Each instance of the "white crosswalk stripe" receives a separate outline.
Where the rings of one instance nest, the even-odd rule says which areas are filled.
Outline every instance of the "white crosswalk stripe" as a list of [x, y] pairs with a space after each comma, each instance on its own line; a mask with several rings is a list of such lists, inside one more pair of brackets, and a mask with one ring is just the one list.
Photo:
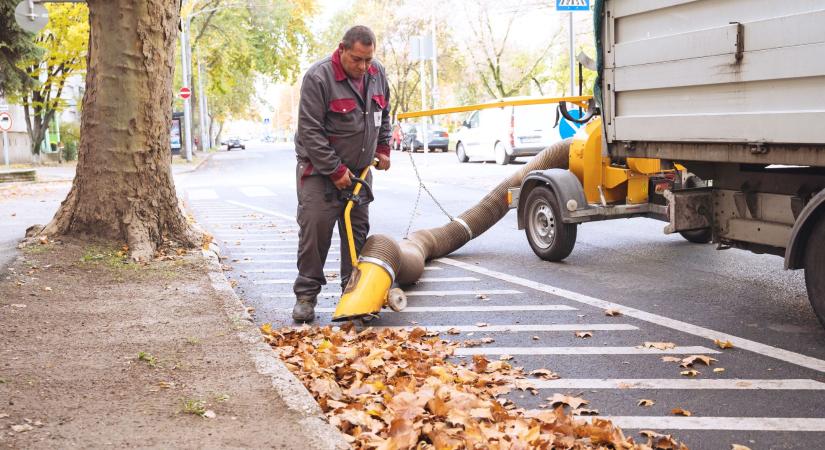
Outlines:
[[424, 277], [417, 280], [420, 282], [475, 282], [480, 281], [478, 278], [472, 277]]
[[616, 425], [624, 429], [692, 430], [735, 430], [742, 431], [807, 432], [825, 431], [825, 419], [821, 418], [765, 417], [702, 417], [654, 416], [606, 416], [598, 418], [610, 420]]
[[[521, 305], [493, 306], [480, 305], [476, 306], [441, 306], [419, 307], [407, 307], [399, 313], [414, 313], [437, 312], [505, 312], [528, 311], [570, 311], [576, 309], [566, 305]], [[335, 308], [316, 308], [316, 312], [334, 312]], [[385, 313], [395, 313], [386, 309]]]
[[536, 389], [611, 389], [682, 390], [825, 390], [825, 383], [808, 379], [688, 379], [684, 378], [676, 379], [562, 379], [555, 380], [529, 380]]
[[[457, 325], [449, 326], [430, 326], [420, 325], [429, 331], [442, 332], [453, 330], [460, 332], [507, 332], [511, 333], [524, 332], [547, 332], [570, 331], [588, 330], [597, 331], [629, 331], [638, 330], [638, 327], [626, 324], [573, 324], [525, 325], [518, 324], [514, 325], [498, 325], [476, 326]], [[415, 327], [405, 326], [403, 327], [387, 327], [395, 329], [411, 329]]]
[[249, 197], [273, 197], [277, 195], [269, 189], [265, 187], [261, 186], [247, 186], [245, 187], [240, 187], [239, 190], [245, 195]]
[[191, 189], [187, 191], [187, 198], [190, 200], [199, 200], [214, 199], [218, 199], [219, 197], [217, 193], [214, 189]]
[[596, 347], [574, 346], [572, 347], [498, 347], [458, 348], [455, 352], [455, 356], [490, 355], [662, 355], [685, 354], [718, 354], [718, 351], [703, 346], [688, 346], [662, 350], [639, 347]]

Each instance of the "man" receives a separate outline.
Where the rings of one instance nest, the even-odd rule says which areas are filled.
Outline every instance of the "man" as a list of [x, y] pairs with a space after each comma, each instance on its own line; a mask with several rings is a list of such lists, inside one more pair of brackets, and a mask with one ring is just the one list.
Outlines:
[[[373, 59], [376, 41], [373, 32], [365, 26], [355, 26], [347, 31], [338, 47], [332, 55], [312, 65], [303, 78], [299, 106], [298, 125], [295, 140], [297, 160], [296, 174], [298, 203], [297, 216], [299, 227], [298, 274], [293, 287], [296, 299], [292, 318], [298, 322], [311, 322], [314, 318], [314, 308], [322, 285], [326, 284], [324, 269], [334, 227], [338, 221], [341, 256], [340, 272], [342, 288], [347, 285], [352, 269], [343, 217], [345, 204], [341, 192], [353, 189], [352, 177], [357, 176], [377, 158], [379, 170], [388, 170], [390, 166], [389, 86], [382, 66]], [[356, 251], [360, 252], [369, 231], [368, 208], [367, 204], [355, 206], [350, 213]], [[371, 176], [366, 180], [371, 185]]]

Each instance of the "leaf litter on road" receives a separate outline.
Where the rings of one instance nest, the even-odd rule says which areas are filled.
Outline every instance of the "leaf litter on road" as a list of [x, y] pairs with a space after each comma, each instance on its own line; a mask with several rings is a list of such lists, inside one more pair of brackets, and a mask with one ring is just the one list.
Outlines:
[[[556, 408], [528, 412], [501, 397], [516, 387], [531, 390], [523, 369], [513, 367], [505, 361], [491, 361], [481, 355], [473, 355], [472, 362], [462, 366], [448, 361], [458, 345], [429, 335], [424, 329], [366, 329], [359, 331], [349, 323], [340, 329], [311, 327], [274, 329], [262, 327], [266, 340], [315, 397], [332, 424], [339, 427], [355, 449], [472, 449], [556, 448], [575, 449], [600, 448], [631, 449], [663, 448], [683, 450], [688, 448], [664, 435], [645, 435], [647, 443], [637, 443], [608, 420], [595, 417], [586, 420], [571, 414], [574, 409], [580, 414], [596, 414], [595, 410], [580, 409], [587, 401], [578, 397], [557, 394], [547, 400]], [[535, 375], [556, 376], [548, 370]]]

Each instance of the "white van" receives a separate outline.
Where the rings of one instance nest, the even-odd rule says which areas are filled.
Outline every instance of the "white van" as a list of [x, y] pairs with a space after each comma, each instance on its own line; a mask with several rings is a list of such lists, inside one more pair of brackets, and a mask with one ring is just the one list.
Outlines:
[[518, 156], [534, 156], [545, 148], [562, 139], [560, 132], [561, 124], [554, 128], [556, 120], [556, 104], [541, 104], [540, 105], [512, 106], [479, 110], [471, 113], [456, 134], [456, 154], [459, 162], [466, 162], [471, 159], [476, 160], [495, 160], [496, 163], [504, 165], [510, 163]]

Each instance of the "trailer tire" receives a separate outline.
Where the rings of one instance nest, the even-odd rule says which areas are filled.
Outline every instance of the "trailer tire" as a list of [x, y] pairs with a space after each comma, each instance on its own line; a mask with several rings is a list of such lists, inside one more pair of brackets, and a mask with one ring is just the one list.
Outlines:
[[685, 231], [680, 232], [680, 235], [685, 239], [690, 242], [698, 244], [705, 244], [711, 242], [712, 238], [712, 230], [709, 228], [704, 228], [704, 229]]
[[812, 307], [820, 323], [825, 327], [825, 215], [816, 222], [807, 241], [804, 259], [805, 277], [808, 296]]
[[536, 186], [529, 194], [525, 203], [523, 222], [525, 223], [525, 231], [529, 244], [536, 255], [543, 260], [556, 262], [565, 259], [572, 251], [575, 245], [577, 233], [577, 224], [566, 224], [562, 222], [560, 208], [555, 194], [545, 186]]

